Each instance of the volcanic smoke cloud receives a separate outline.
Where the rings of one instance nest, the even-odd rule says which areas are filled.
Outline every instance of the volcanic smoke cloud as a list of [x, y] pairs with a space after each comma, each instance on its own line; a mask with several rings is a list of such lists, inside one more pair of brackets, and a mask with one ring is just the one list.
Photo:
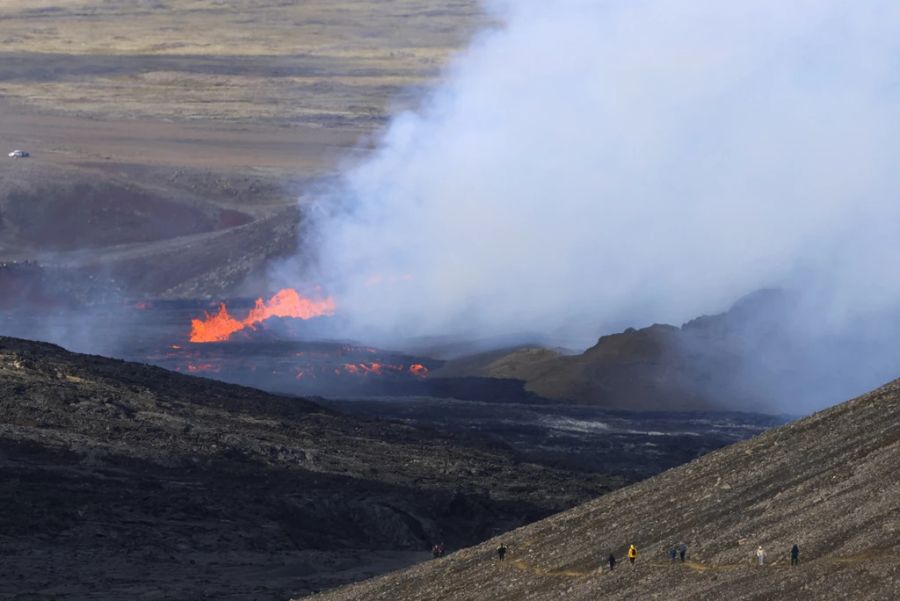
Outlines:
[[549, 341], [584, 346], [606, 331], [662, 321], [676, 324], [699, 314], [720, 311], [741, 296], [766, 286], [804, 292], [803, 311], [823, 333], [873, 326], [872, 316], [896, 315], [900, 300], [900, 197], [900, 2], [649, 0], [635, 2], [518, 0], [491, 4], [498, 26], [478, 36], [417, 110], [396, 115], [368, 160], [346, 167], [338, 183], [314, 199], [318, 212], [303, 252], [316, 251], [319, 283], [335, 294], [341, 313], [359, 334], [397, 340], [423, 336], [504, 337], [541, 333]]

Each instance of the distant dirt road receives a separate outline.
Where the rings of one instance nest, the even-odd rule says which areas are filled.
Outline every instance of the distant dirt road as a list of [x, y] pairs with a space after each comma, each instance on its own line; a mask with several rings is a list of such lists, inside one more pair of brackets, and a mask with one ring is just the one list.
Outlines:
[[307, 177], [325, 172], [333, 167], [337, 158], [349, 154], [366, 131], [360, 129], [306, 126], [287, 127], [223, 125], [215, 122], [201, 122], [189, 124], [158, 120], [101, 120], [37, 112], [16, 104], [0, 100], [0, 138], [5, 154], [16, 148], [28, 149], [33, 156], [28, 160], [64, 164], [80, 164], [98, 161], [220, 170], [247, 169], [276, 170], [295, 177]]
[[[247, 276], [264, 273], [269, 259], [295, 251], [299, 213], [295, 207], [308, 182], [331, 172], [342, 157], [352, 157], [364, 130], [303, 125], [293, 127], [220, 125], [214, 122], [181, 123], [159, 120], [96, 119], [46, 113], [0, 99], [0, 259], [0, 291], [14, 307], [18, 291], [40, 289], [40, 297], [96, 297], [99, 276], [110, 281], [102, 286], [128, 296], [220, 296], [236, 293]], [[50, 276], [31, 283], [23, 282], [21, 269], [15, 278], [5, 277], [3, 262], [28, 260], [78, 272], [65, 279], [71, 282], [90, 281], [90, 289], [80, 293], [75, 283], [57, 291], [58, 276]], [[8, 159], [7, 152], [21, 148], [32, 153], [28, 159]]]

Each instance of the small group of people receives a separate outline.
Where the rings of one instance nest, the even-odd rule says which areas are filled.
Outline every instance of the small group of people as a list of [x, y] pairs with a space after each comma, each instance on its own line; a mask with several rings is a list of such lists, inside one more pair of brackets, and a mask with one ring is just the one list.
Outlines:
[[[638, 555], [637, 549], [635, 545], [631, 543], [627, 552], [627, 556], [630, 563], [634, 565]], [[617, 563], [617, 561], [613, 553], [610, 553], [608, 557], [607, 562], [610, 570], [614, 570]]]
[[[688, 550], [688, 546], [682, 542], [671, 548], [668, 553], [671, 562], [675, 562], [679, 557], [681, 562], [685, 562]], [[790, 550], [791, 567], [799, 564], [799, 558], [800, 550], [798, 544], [794, 543]], [[627, 556], [630, 564], [634, 565], [638, 556], [638, 551], [636, 545], [632, 544], [628, 547]], [[759, 566], [764, 566], [767, 555], [761, 544], [756, 550], [755, 555]], [[500, 561], [504, 560], [509, 548], [502, 542], [496, 549], [497, 556]], [[435, 557], [440, 557], [444, 555], [443, 542], [434, 546], [432, 552]], [[614, 570], [617, 563], [615, 556], [611, 551], [607, 559], [607, 563], [610, 570]]]
[[678, 557], [682, 563], [685, 562], [688, 546], [682, 542], [671, 548], [669, 552], [670, 561], [674, 563]]
[[[679, 558], [681, 562], [685, 562], [688, 550], [688, 546], [683, 542], [677, 544], [669, 550], [668, 554], [670, 561], [674, 563]], [[791, 566], [795, 566], [799, 564], [799, 558], [800, 550], [798, 544], [794, 543], [790, 550], [790, 562]], [[627, 552], [627, 556], [630, 563], [634, 565], [638, 555], [637, 547], [631, 543]], [[759, 566], [764, 566], [767, 555], [761, 544], [756, 551], [757, 562]], [[613, 552], [608, 555], [607, 563], [610, 570], [614, 569], [617, 562]]]
[[[799, 558], [800, 550], [798, 544], [794, 543], [790, 550], [790, 562], [791, 566], [795, 566], [799, 564]], [[761, 545], [759, 545], [755, 553], [758, 566], [764, 566], [767, 554]]]
[[433, 545], [432, 550], [432, 554], [434, 558], [439, 558], [444, 556], [445, 552], [444, 543], [440, 542]]

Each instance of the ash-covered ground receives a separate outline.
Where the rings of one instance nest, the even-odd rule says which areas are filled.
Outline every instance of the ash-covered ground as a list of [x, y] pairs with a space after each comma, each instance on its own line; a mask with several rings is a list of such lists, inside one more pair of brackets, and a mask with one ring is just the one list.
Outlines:
[[72, 353], [51, 345], [0, 336], [0, 599], [184, 599], [281, 600], [385, 572], [424, 558], [432, 544], [442, 540], [450, 550], [467, 546], [621, 486], [621, 479], [554, 469], [527, 462], [509, 450], [401, 424], [360, 419], [330, 411], [305, 400], [173, 373], [155, 367]]
[[498, 403], [442, 398], [402, 397], [359, 399], [345, 401], [319, 400], [322, 404], [352, 415], [381, 419], [398, 420], [412, 425], [429, 426], [446, 433], [454, 433], [487, 440], [499, 445], [507, 445], [529, 460], [566, 469], [619, 476], [630, 482], [638, 481], [732, 443], [752, 437], [789, 421], [790, 417], [748, 413], [703, 411], [687, 412], [637, 412], [617, 411], [560, 403]]

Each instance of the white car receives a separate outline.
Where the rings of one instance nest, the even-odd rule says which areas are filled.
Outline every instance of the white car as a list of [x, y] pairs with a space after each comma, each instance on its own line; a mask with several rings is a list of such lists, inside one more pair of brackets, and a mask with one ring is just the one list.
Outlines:
[[12, 158], [25, 158], [30, 156], [30, 153], [26, 151], [22, 150], [15, 150], [11, 152], [10, 152], [8, 156]]

